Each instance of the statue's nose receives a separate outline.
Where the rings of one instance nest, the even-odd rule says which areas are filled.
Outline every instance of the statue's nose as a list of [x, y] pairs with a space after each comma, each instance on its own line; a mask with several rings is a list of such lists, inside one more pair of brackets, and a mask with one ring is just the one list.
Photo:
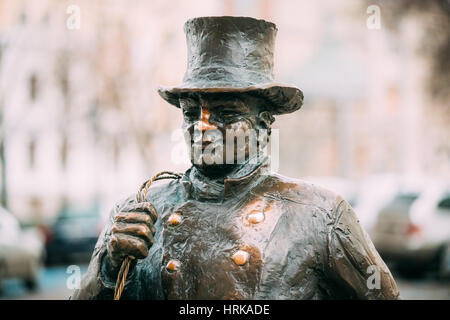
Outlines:
[[208, 130], [212, 130], [217, 129], [217, 126], [215, 124], [211, 124], [210, 121], [210, 111], [206, 108], [202, 107], [201, 109], [200, 128], [201, 132], [204, 132]]

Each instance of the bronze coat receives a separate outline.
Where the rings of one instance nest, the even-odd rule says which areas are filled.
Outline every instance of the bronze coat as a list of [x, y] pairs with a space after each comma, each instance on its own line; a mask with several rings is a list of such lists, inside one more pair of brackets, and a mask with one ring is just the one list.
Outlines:
[[[155, 242], [146, 258], [139, 261], [129, 275], [121, 299], [397, 299], [399, 293], [393, 277], [360, 224], [353, 210], [347, 202], [338, 195], [310, 183], [267, 172], [265, 164], [242, 177], [225, 179], [223, 188], [204, 177], [194, 168], [189, 169], [180, 180], [154, 183], [146, 196], [155, 206], [159, 214], [156, 224]], [[80, 289], [75, 291], [72, 299], [112, 299], [115, 282], [107, 273], [102, 262], [106, 251], [106, 245], [114, 215], [127, 205], [133, 202], [134, 196], [116, 206], [112, 212], [110, 221], [99, 238], [87, 272], [82, 281]], [[367, 283], [374, 270], [368, 266], [375, 266], [380, 272], [380, 289], [369, 289]], [[233, 254], [240, 250], [248, 252], [248, 260], [242, 265], [235, 264]], [[170, 215], [176, 212], [182, 214], [182, 222], [176, 226], [171, 226], [168, 221]], [[172, 258], [180, 263], [177, 271], [169, 271], [165, 267]]]

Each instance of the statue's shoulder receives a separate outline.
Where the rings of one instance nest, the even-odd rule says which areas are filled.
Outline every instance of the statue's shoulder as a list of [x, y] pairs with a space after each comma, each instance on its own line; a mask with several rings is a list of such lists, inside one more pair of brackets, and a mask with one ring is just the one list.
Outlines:
[[332, 212], [342, 200], [342, 197], [338, 194], [319, 185], [300, 179], [289, 177], [276, 173], [271, 173], [264, 181], [264, 192], [288, 201], [305, 205], [308, 205], [317, 207], [328, 212]]
[[[153, 182], [149, 188], [147, 192], [146, 197], [147, 201], [151, 202], [155, 205], [161, 202], [168, 201], [174, 202], [180, 197], [181, 191], [181, 186], [180, 179], [166, 179], [162, 180], [158, 180]], [[136, 202], [136, 195], [141, 186], [137, 184], [136, 188], [136, 192], [116, 202], [114, 209], [117, 213], [121, 209]]]
[[165, 202], [177, 203], [182, 197], [182, 189], [181, 178], [177, 179], [170, 179], [158, 180], [153, 182], [148, 190], [147, 194], [146, 199], [156, 205], [159, 203], [163, 204]]

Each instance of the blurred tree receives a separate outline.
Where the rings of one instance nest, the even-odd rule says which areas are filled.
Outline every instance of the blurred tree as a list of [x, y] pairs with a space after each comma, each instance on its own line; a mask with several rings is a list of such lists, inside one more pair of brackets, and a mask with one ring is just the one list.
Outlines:
[[[446, 106], [450, 96], [450, 58], [450, 0], [432, 0], [428, 1], [418, 0], [398, 0], [396, 1], [379, 1], [382, 11], [382, 16], [383, 22], [387, 27], [396, 32], [404, 17], [408, 15], [413, 15], [422, 20], [424, 28], [424, 36], [422, 40], [421, 48], [420, 52], [426, 57], [429, 63], [429, 72], [427, 82], [427, 89], [431, 99]], [[366, 3], [373, 4], [373, 0]]]
[[0, 100], [0, 156], [0, 168], [1, 172], [0, 177], [1, 182], [0, 201], [1, 206], [5, 207], [6, 209], [7, 205], [7, 195], [6, 174], [5, 152], [4, 144], [3, 125], [3, 104]]
[[[0, 203], [3, 207], [7, 208], [7, 193], [6, 174], [5, 151], [4, 142], [5, 144], [4, 138], [4, 134], [3, 113], [4, 109], [3, 100], [0, 91], [0, 171], [1, 169], [0, 176], [1, 183], [0, 190]], [[2, 67], [2, 59], [4, 47], [1, 41], [0, 44], [0, 71]]]
[[[95, 74], [98, 79], [99, 86], [96, 95], [98, 107], [109, 112], [115, 112], [127, 121], [127, 125], [115, 132], [111, 139], [113, 161], [116, 162], [122, 146], [117, 142], [124, 132], [129, 135], [135, 140], [141, 157], [144, 163], [151, 163], [151, 157], [150, 153], [153, 134], [152, 127], [141, 124], [140, 107], [132, 104], [132, 97], [135, 93], [139, 76], [132, 67], [131, 44], [129, 27], [123, 17], [114, 17], [104, 16], [104, 20], [101, 25], [108, 25], [107, 31], [98, 29], [97, 45], [93, 62]], [[110, 54], [114, 51], [114, 55]]]
[[429, 135], [427, 146], [430, 154], [434, 154], [429, 160], [427, 170], [432, 170], [442, 167], [442, 164], [449, 163], [450, 159], [450, 145], [448, 140], [450, 121], [450, 110], [448, 102], [450, 97], [450, 16], [450, 0], [432, 0], [428, 1], [414, 0], [400, 0], [395, 1], [383, 2], [383, 6], [388, 10], [383, 10], [386, 26], [396, 32], [402, 21], [407, 16], [411, 16], [415, 19], [419, 19], [423, 27], [423, 34], [418, 52], [425, 58], [428, 64], [428, 70], [425, 81], [425, 89], [431, 103], [424, 106], [428, 110], [426, 116], [428, 117], [427, 126], [422, 135]]

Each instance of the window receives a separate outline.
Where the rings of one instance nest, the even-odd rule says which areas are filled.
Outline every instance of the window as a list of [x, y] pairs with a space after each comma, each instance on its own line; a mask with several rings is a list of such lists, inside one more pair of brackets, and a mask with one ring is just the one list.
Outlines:
[[442, 198], [438, 204], [438, 208], [442, 210], [444, 210], [450, 212], [450, 195], [447, 195], [443, 198]]
[[382, 211], [383, 213], [387, 213], [391, 215], [406, 216], [409, 214], [409, 210], [412, 205], [419, 196], [419, 194], [417, 193], [401, 193], [396, 196]]
[[120, 143], [118, 137], [114, 137], [113, 140], [113, 158], [114, 168], [117, 169], [119, 165], [120, 155]]
[[413, 202], [418, 198], [419, 194], [413, 193], [405, 193], [407, 194], [403, 194], [397, 195], [393, 202], [395, 202], [399, 204], [408, 205], [406, 206], [412, 205]]
[[28, 145], [29, 163], [29, 165], [31, 169], [34, 168], [35, 164], [36, 150], [36, 142], [35, 138], [31, 138]]
[[25, 24], [27, 21], [27, 13], [24, 11], [22, 11], [19, 16], [19, 20], [21, 24]]
[[36, 99], [38, 94], [39, 89], [38, 86], [38, 79], [36, 75], [37, 74], [32, 74], [29, 79], [29, 96], [32, 102], [33, 100], [33, 103]]
[[60, 153], [61, 151], [61, 161], [63, 169], [65, 170], [67, 167], [68, 150], [69, 146], [68, 139], [67, 135], [63, 135], [61, 147]]

